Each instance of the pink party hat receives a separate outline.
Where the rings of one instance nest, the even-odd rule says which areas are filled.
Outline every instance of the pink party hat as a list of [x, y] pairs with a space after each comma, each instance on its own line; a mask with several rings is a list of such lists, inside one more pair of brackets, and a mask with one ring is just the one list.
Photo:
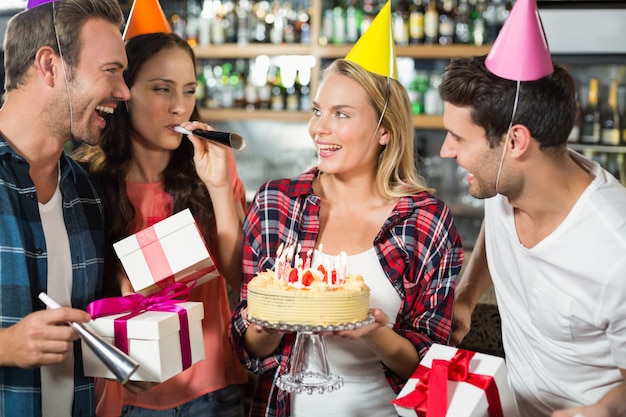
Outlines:
[[122, 39], [127, 40], [138, 35], [162, 32], [167, 33], [171, 33], [171, 28], [167, 19], [160, 5], [158, 0], [135, 0], [130, 11], [127, 24]]
[[387, 77], [398, 79], [394, 38], [392, 32], [391, 23], [390, 0], [388, 0], [367, 29], [344, 59], [358, 64], [368, 71]]
[[27, 7], [26, 5], [26, 10], [28, 10], [36, 7], [46, 3], [49, 3], [57, 1], [58, 0], [28, 0]]
[[485, 62], [486, 67], [494, 74], [502, 78], [517, 81], [526, 81], [537, 80], [553, 73], [553, 66], [546, 37], [537, 7], [536, 0], [517, 0], [510, 14], [490, 50]]

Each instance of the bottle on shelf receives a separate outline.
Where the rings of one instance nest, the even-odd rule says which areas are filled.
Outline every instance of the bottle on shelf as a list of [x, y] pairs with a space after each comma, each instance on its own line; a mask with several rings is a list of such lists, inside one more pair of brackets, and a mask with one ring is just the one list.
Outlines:
[[410, 6], [409, 15], [409, 44], [420, 44], [424, 43], [424, 12], [425, 12], [422, 0], [413, 0], [413, 4]]
[[408, 45], [409, 41], [409, 15], [408, 4], [406, 0], [401, 0], [397, 3], [397, 7], [392, 16], [392, 27], [394, 39], [397, 45]]
[[196, 81], [197, 83], [195, 93], [195, 97], [197, 106], [202, 107], [205, 105], [206, 96], [207, 88], [207, 83], [206, 78], [204, 74], [202, 66], [198, 66], [196, 70]]
[[429, 87], [429, 83], [430, 81], [428, 72], [425, 70], [414, 70], [413, 74], [413, 78], [408, 87], [408, 93], [411, 101], [412, 113], [416, 115], [424, 114], [425, 110], [424, 108], [425, 94]]
[[599, 80], [596, 78], [591, 78], [589, 82], [588, 99], [583, 111], [582, 126], [580, 138], [581, 143], [590, 144], [598, 144], [600, 141], [601, 130], [600, 119], [600, 112], [598, 104], [599, 84]]
[[601, 134], [600, 143], [604, 145], [612, 145], [616, 146], [621, 144], [622, 140], [621, 135], [621, 128], [620, 115], [618, 107], [618, 81], [614, 79], [610, 81], [609, 90], [606, 103], [601, 114]]
[[455, 18], [453, 14], [454, 5], [452, 0], [443, 0], [441, 9], [439, 15], [438, 33], [439, 33], [438, 39], [438, 43], [442, 45], [448, 45], [454, 43], [455, 25]]
[[459, 0], [455, 14], [455, 19], [454, 42], [461, 44], [470, 44], [472, 41], [471, 30], [472, 32], [472, 21], [470, 5], [468, 0]]
[[304, 0], [298, 3], [297, 13], [296, 30], [297, 42], [298, 42], [304, 45], [309, 45], [311, 41], [310, 13], [307, 6], [308, 0]]
[[335, 6], [332, 10], [333, 17], [332, 34], [332, 43], [336, 45], [346, 44], [346, 10], [340, 0], [337, 1]]
[[359, 34], [361, 35], [367, 30], [377, 14], [378, 10], [376, 5], [375, 0], [363, 0], [363, 16], [359, 30]]
[[269, 2], [256, 2], [252, 9], [253, 13], [252, 14], [253, 18], [252, 29], [251, 37], [253, 42], [260, 43], [264, 43], [269, 42], [268, 26], [266, 22], [266, 19], [269, 12]]
[[427, 44], [434, 44], [438, 43], [439, 39], [439, 12], [437, 8], [437, 4], [436, 0], [429, 0], [428, 5], [425, 11], [424, 18], [424, 42]]
[[472, 43], [476, 46], [481, 46], [486, 43], [486, 26], [484, 17], [484, 13], [486, 8], [485, 0], [476, 0], [475, 4], [474, 9], [471, 13], [471, 35]]
[[357, 0], [350, 0], [346, 9], [346, 42], [350, 44], [355, 43], [358, 39], [360, 34], [359, 30], [361, 23], [363, 14], [361, 9]]
[[429, 84], [427, 89], [424, 94], [424, 113], [427, 115], [439, 115], [443, 113], [443, 103], [440, 97], [438, 90], [440, 84], [442, 80], [440, 72], [435, 71], [431, 71], [429, 78]]
[[284, 87], [281, 80], [280, 68], [276, 66], [274, 76], [272, 77], [271, 84], [272, 85], [271, 90], [270, 109], [274, 111], [281, 111], [285, 109], [285, 100]]

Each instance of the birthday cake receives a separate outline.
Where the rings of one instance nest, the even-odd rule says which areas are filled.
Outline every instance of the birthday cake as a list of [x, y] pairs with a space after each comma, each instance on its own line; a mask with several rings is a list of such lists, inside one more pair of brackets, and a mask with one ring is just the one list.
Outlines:
[[[276, 259], [274, 270], [259, 272], [249, 283], [247, 288], [248, 320], [274, 325], [285, 324], [291, 326], [319, 326], [323, 327], [344, 325], [361, 322], [369, 318], [369, 300], [370, 292], [361, 275], [347, 273], [345, 266], [345, 254], [338, 256], [334, 265], [330, 266], [321, 265], [317, 268], [311, 268], [308, 261], [303, 264], [302, 260], [297, 258], [293, 264], [284, 254]], [[281, 255], [282, 247], [278, 249]]]

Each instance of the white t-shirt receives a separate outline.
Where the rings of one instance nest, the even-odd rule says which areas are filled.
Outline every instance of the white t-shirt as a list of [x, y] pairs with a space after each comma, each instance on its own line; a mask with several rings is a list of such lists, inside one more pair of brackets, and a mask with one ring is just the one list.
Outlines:
[[[380, 360], [362, 339], [350, 340], [337, 337], [326, 337], [327, 355], [330, 372], [343, 378], [344, 384], [339, 390], [322, 394], [292, 394], [292, 415], [299, 417], [307, 416], [316, 417], [321, 416], [358, 417], [362, 416], [393, 417], [398, 416], [391, 402], [396, 396], [386, 380]], [[370, 288], [370, 308], [381, 308], [389, 317], [391, 327], [394, 322], [401, 305], [401, 298], [384, 273], [373, 246], [369, 251], [347, 257], [347, 269], [350, 273], [362, 275], [366, 283]], [[313, 269], [321, 264], [332, 265], [333, 257], [315, 250], [312, 262]]]
[[[54, 300], [62, 306], [71, 306], [72, 278], [72, 269], [69, 242], [63, 216], [61, 191], [58, 186], [52, 198], [45, 204], [39, 203], [39, 209], [46, 242], [48, 263], [48, 280], [46, 293]], [[71, 417], [74, 391], [74, 352], [70, 350], [65, 362], [53, 365], [41, 366], [42, 403], [42, 417]]]
[[563, 222], [549, 235], [531, 249], [523, 248], [517, 237], [512, 208], [505, 197], [499, 195], [486, 201], [485, 208], [486, 241], [488, 264], [493, 280], [502, 321], [503, 340], [510, 382], [522, 417], [548, 417], [554, 409], [595, 403], [608, 391], [623, 381], [618, 368], [626, 369], [626, 189], [596, 163], [571, 152], [571, 157], [586, 167], [595, 177]]

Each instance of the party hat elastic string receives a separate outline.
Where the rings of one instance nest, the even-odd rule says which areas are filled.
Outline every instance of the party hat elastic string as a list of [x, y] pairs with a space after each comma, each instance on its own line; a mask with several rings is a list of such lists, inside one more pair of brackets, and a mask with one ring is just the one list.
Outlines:
[[67, 93], [68, 97], [69, 110], [70, 114], [70, 135], [73, 131], [73, 107], [72, 98], [70, 90], [69, 85], [68, 73], [65, 61], [63, 55], [60, 40], [57, 29], [56, 22], [55, 4], [53, 1], [52, 5], [53, 21], [53, 26], [58, 49], [59, 51], [59, 55], [63, 69], [64, 79]]
[[518, 104], [519, 97], [521, 85], [521, 83], [518, 79], [517, 83], [515, 99], [511, 118], [507, 132], [501, 157], [497, 174], [495, 189], [496, 193], [498, 193], [499, 185], [499, 181], [503, 164], [504, 159], [508, 145], [510, 134], [517, 108]]

